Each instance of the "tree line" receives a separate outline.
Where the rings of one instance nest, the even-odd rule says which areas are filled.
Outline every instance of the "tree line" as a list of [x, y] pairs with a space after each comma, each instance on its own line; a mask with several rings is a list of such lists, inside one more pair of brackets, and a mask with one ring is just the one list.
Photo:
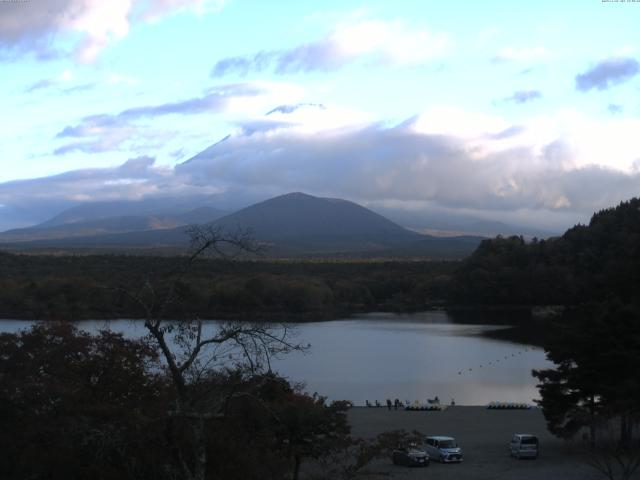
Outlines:
[[558, 238], [526, 241], [521, 237], [498, 238], [483, 241], [476, 251], [457, 268], [451, 279], [449, 300], [455, 303], [481, 305], [562, 305], [563, 312], [543, 327], [548, 330], [544, 346], [548, 356], [558, 367], [533, 372], [540, 383], [541, 404], [550, 431], [563, 438], [584, 437], [592, 448], [609, 453], [604, 459], [595, 455], [594, 467], [610, 478], [629, 478], [640, 466], [640, 379], [636, 366], [640, 365], [640, 199], [635, 198], [594, 214], [588, 225], [577, 225]]
[[[409, 261], [296, 261], [199, 259], [177, 287], [184, 301], [172, 306], [175, 318], [188, 314], [202, 318], [283, 319], [299, 321], [336, 318], [358, 312], [375, 311], [409, 311], [422, 310], [444, 303], [449, 277], [455, 266], [455, 262]], [[140, 314], [135, 305], [116, 288], [121, 285], [136, 286], [144, 283], [148, 277], [165, 278], [185, 257], [153, 257], [116, 255], [66, 256], [19, 255], [0, 253], [0, 318], [64, 320], [119, 318], [137, 318]]]
[[350, 405], [342, 400], [328, 404], [322, 396], [311, 395], [270, 371], [270, 358], [306, 349], [293, 341], [287, 325], [229, 320], [210, 328], [193, 316], [175, 319], [175, 306], [189, 301], [182, 291], [184, 281], [203, 254], [227, 243], [248, 251], [252, 244], [212, 228], [192, 232], [193, 252], [161, 276], [150, 276], [137, 285], [121, 284], [113, 288], [135, 305], [148, 335], [138, 340], [105, 330], [92, 335], [78, 330], [69, 322], [43, 322], [17, 334], [0, 334], [0, 449], [3, 455], [0, 477], [8, 479], [65, 479], [69, 478], [124, 479], [253, 479], [352, 478], [374, 458], [385, 456], [399, 443], [418, 439], [418, 433], [392, 432], [367, 440], [351, 437], [346, 413]]
[[180, 393], [163, 367], [158, 351], [148, 342], [128, 339], [109, 331], [90, 334], [78, 330], [70, 323], [50, 322], [17, 334], [0, 334], [0, 450], [2, 454], [0, 477], [7, 480], [50, 480], [75, 478], [155, 480], [224, 478], [229, 479], [350, 479], [375, 458], [387, 456], [399, 442], [417, 440], [416, 434], [393, 431], [368, 440], [351, 437], [346, 414], [350, 406], [347, 402], [327, 402], [323, 397], [304, 393], [300, 388], [268, 371], [254, 371], [241, 367], [201, 370], [198, 377], [188, 377], [184, 392]]
[[605, 301], [614, 297], [625, 303], [640, 303], [640, 219], [640, 199], [634, 198], [615, 207], [598, 212], [593, 215], [588, 225], [577, 225], [567, 230], [562, 236], [543, 240], [533, 239], [527, 242], [523, 237], [513, 236], [484, 240], [472, 255], [463, 261], [452, 276], [449, 291], [448, 302], [458, 304], [495, 305], [575, 305], [592, 301]]

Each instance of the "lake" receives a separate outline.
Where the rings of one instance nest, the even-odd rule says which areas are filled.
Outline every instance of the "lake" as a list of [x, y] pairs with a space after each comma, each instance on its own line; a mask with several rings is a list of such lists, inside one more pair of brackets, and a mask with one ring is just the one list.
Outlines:
[[[503, 326], [454, 323], [445, 312], [425, 312], [420, 314], [400, 315], [387, 313], [361, 315], [347, 320], [307, 323], [296, 325], [296, 341], [305, 344], [310, 343], [311, 347], [307, 353], [294, 353], [273, 361], [273, 369], [295, 382], [305, 381], [308, 393], [317, 392], [332, 399], [348, 399], [359, 405], [377, 400], [383, 403], [387, 398], [422, 402], [437, 395], [443, 403], [449, 403], [453, 398], [459, 405], [483, 405], [493, 401], [530, 402], [539, 396], [530, 370], [552, 367], [541, 348], [485, 337], [483, 333]], [[78, 327], [90, 331], [107, 327], [133, 337], [144, 334], [143, 323], [126, 320], [84, 321], [77, 323]], [[6, 332], [28, 327], [31, 322], [0, 320], [0, 330]]]

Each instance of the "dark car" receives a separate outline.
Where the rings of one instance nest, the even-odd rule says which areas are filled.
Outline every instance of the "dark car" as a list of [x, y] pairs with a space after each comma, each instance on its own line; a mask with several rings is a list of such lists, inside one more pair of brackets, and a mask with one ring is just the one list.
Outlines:
[[413, 467], [428, 466], [430, 461], [427, 453], [416, 446], [411, 446], [407, 447], [399, 447], [394, 450], [392, 454], [392, 460], [395, 465], [401, 465]]

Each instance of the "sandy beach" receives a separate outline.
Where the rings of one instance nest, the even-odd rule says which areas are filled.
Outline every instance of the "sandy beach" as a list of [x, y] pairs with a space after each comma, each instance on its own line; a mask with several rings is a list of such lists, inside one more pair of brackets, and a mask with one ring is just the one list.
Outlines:
[[[385, 431], [403, 429], [408, 431], [417, 430], [426, 435], [448, 435], [456, 438], [464, 453], [464, 461], [460, 464], [440, 464], [433, 461], [428, 468], [411, 468], [393, 465], [390, 459], [379, 460], [370, 466], [368, 478], [417, 478], [471, 480], [509, 480], [586, 480], [602, 478], [593, 468], [587, 465], [583, 456], [578, 453], [579, 449], [552, 436], [547, 430], [542, 412], [538, 408], [527, 410], [489, 410], [483, 407], [456, 406], [440, 412], [389, 410], [382, 408], [354, 407], [348, 413], [354, 436], [371, 437]], [[540, 458], [534, 460], [519, 460], [511, 458], [508, 452], [508, 445], [513, 433], [530, 433], [539, 436], [541, 448]]]

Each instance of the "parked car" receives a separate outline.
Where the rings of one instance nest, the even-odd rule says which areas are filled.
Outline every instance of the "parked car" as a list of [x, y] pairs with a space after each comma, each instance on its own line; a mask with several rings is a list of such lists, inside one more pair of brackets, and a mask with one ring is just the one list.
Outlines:
[[510, 456], [517, 458], [537, 458], [539, 454], [539, 441], [536, 436], [529, 434], [514, 434], [511, 440], [509, 448], [510, 448]]
[[444, 436], [429, 436], [425, 438], [425, 445], [426, 451], [430, 458], [435, 461], [439, 461], [443, 463], [456, 462], [461, 462], [463, 459], [463, 454], [461, 449], [457, 444], [456, 440], [452, 437]]
[[407, 446], [409, 447], [400, 446], [393, 451], [392, 456], [392, 460], [395, 465], [416, 466], [428, 466], [430, 461], [429, 455], [425, 451], [414, 445]]

